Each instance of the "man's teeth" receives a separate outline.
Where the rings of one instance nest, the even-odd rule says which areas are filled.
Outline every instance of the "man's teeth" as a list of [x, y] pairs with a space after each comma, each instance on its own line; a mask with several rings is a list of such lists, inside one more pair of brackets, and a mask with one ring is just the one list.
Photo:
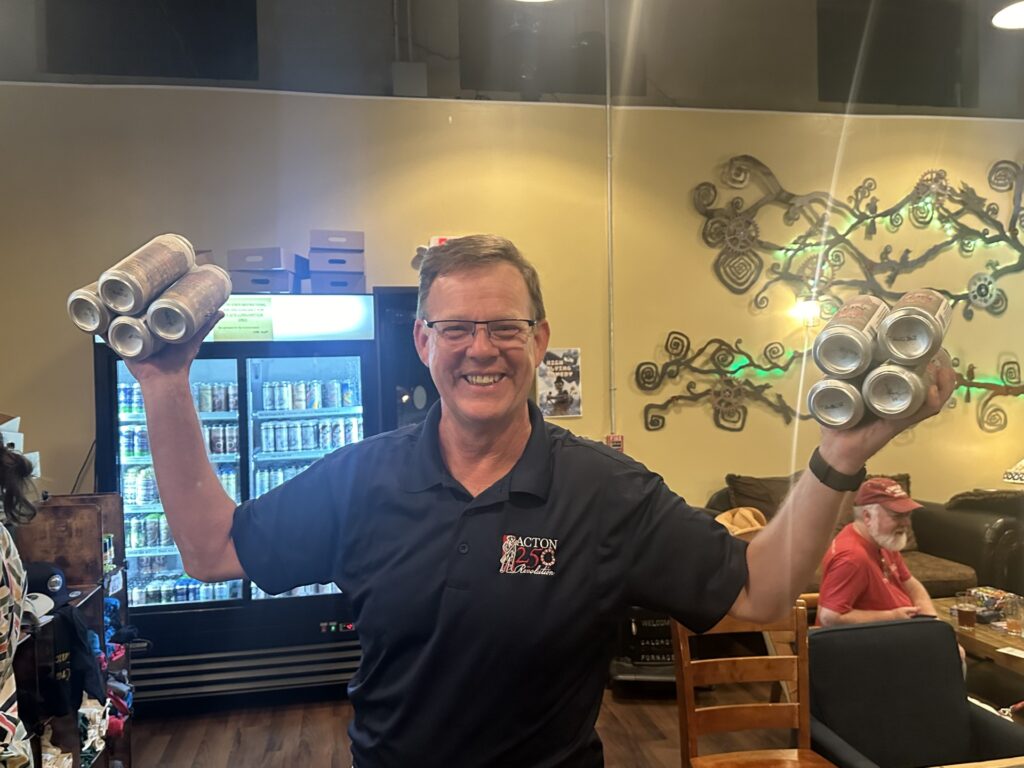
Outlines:
[[495, 383], [501, 379], [502, 375], [468, 375], [464, 378], [470, 383], [476, 385], [486, 385]]

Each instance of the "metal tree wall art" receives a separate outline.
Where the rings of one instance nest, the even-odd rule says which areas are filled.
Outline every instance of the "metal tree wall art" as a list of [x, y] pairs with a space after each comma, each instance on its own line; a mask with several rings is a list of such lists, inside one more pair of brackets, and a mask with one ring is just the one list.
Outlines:
[[[999, 204], [986, 199], [965, 181], [954, 187], [944, 170], [927, 170], [911, 190], [888, 206], [881, 204], [874, 178], [867, 178], [843, 201], [819, 190], [798, 194], [785, 189], [768, 167], [750, 155], [732, 157], [723, 169], [722, 182], [733, 190], [756, 189], [761, 196], [749, 201], [738, 195], [717, 208], [718, 190], [712, 182], [701, 182], [692, 193], [695, 207], [705, 218], [701, 236], [707, 245], [720, 251], [713, 265], [716, 278], [730, 291], [740, 296], [756, 288], [752, 303], [763, 310], [769, 303], [769, 290], [779, 284], [787, 285], [800, 298], [818, 298], [824, 319], [832, 315], [846, 296], [868, 292], [892, 302], [904, 292], [893, 287], [898, 277], [921, 269], [950, 253], [969, 260], [984, 252], [984, 261], [965, 285], [949, 286], [929, 285], [947, 295], [969, 321], [977, 309], [999, 316], [1007, 309], [1007, 295], [999, 283], [1010, 275], [1024, 270], [1024, 244], [1020, 238], [1023, 222], [1024, 167], [1007, 159], [996, 162], [988, 172], [987, 183], [994, 192], [1009, 193], [1012, 201], [1007, 214], [1001, 218]], [[885, 244], [872, 249], [872, 242], [881, 230], [896, 234], [906, 226], [935, 233], [935, 240], [917, 253]], [[774, 243], [762, 237], [758, 216], [768, 216], [772, 208], [781, 208], [784, 224], [804, 227], [788, 243]]]
[[786, 373], [794, 363], [803, 357], [804, 352], [788, 352], [783, 344], [776, 342], [769, 343], [761, 353], [762, 362], [743, 348], [741, 338], [732, 344], [718, 338], [711, 339], [698, 348], [693, 350], [689, 336], [681, 332], [673, 331], [668, 334], [664, 347], [669, 359], [660, 365], [654, 362], [641, 362], [635, 369], [635, 382], [643, 392], [656, 392], [668, 381], [684, 383], [684, 392], [669, 397], [661, 402], [647, 404], [644, 408], [644, 423], [646, 430], [655, 431], [664, 428], [667, 412], [679, 404], [710, 402], [715, 426], [727, 431], [739, 432], [745, 427], [749, 408], [754, 405], [762, 406], [777, 414], [788, 424], [796, 419], [809, 419], [809, 414], [799, 414], [777, 393], [772, 393], [772, 383], [753, 379]]
[[[986, 432], [997, 432], [1006, 428], [1008, 421], [1008, 415], [1002, 407], [992, 402], [999, 397], [1017, 397], [1024, 396], [1024, 383], [1022, 383], [1021, 366], [1018, 360], [1006, 360], [1000, 367], [998, 380], [990, 380], [976, 377], [976, 370], [973, 364], [968, 365], [965, 373], [957, 373], [957, 385], [965, 389], [965, 403], [971, 403], [972, 391], [977, 390], [982, 393], [978, 401], [976, 418], [979, 427]], [[958, 365], [959, 361], [954, 360], [954, 364]]]

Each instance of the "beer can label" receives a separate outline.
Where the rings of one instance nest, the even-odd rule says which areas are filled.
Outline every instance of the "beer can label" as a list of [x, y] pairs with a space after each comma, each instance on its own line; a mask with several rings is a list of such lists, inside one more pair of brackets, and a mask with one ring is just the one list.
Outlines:
[[264, 382], [262, 386], [262, 394], [263, 410], [274, 410], [275, 408], [274, 388], [272, 383], [268, 382]]
[[224, 446], [226, 454], [233, 454], [238, 453], [238, 445], [239, 429], [237, 425], [229, 424], [225, 428], [225, 442]]
[[331, 449], [331, 440], [332, 428], [329, 420], [321, 420], [318, 424], [318, 449]]
[[261, 448], [262, 452], [272, 452], [276, 450], [275, 443], [275, 433], [273, 423], [264, 421], [261, 425]]
[[203, 413], [213, 412], [213, 404], [212, 389], [210, 384], [205, 382], [199, 384], [199, 411]]
[[293, 392], [292, 383], [288, 381], [280, 382], [280, 409], [285, 410], [291, 410], [293, 406]]
[[292, 408], [295, 410], [304, 410], [307, 406], [307, 389], [305, 381], [298, 381], [293, 383], [292, 388]]
[[211, 453], [217, 454], [221, 454], [225, 453], [225, 429], [223, 424], [215, 424], [210, 426], [210, 447]]
[[284, 452], [288, 451], [288, 427], [286, 422], [279, 422], [275, 424], [275, 447], [277, 452]]
[[306, 421], [301, 423], [301, 450], [315, 450], [317, 447], [317, 434], [316, 423], [311, 421]]
[[352, 406], [354, 403], [354, 393], [352, 384], [350, 380], [345, 380], [341, 382], [341, 405], [345, 407]]
[[324, 403], [324, 407], [329, 408], [336, 408], [341, 406], [342, 396], [341, 382], [335, 379], [326, 382], [323, 395]]
[[288, 423], [287, 434], [287, 439], [288, 451], [299, 451], [301, 446], [301, 429], [299, 423], [294, 421]]
[[344, 438], [344, 418], [331, 422], [331, 437], [330, 439], [332, 448], [337, 448], [345, 445]]
[[312, 380], [307, 382], [306, 395], [307, 409], [318, 409], [323, 407], [323, 390], [322, 383], [318, 380]]
[[216, 412], [222, 412], [227, 410], [227, 398], [226, 385], [218, 382], [211, 385], [211, 392], [212, 410]]
[[232, 382], [227, 385], [227, 410], [231, 412], [238, 412], [238, 387], [236, 383]]

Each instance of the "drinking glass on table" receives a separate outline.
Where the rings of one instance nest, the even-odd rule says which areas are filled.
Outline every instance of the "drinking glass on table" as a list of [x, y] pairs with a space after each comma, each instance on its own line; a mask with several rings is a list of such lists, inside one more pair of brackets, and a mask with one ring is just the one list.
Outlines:
[[1022, 636], [1022, 623], [1024, 623], [1024, 599], [1017, 596], [1012, 596], [1004, 599], [1001, 604], [1001, 608], [1006, 625], [1006, 630], [1008, 635], [1016, 637]]
[[977, 621], [978, 603], [978, 598], [970, 591], [956, 592], [956, 609], [958, 626], [960, 630], [969, 632], [974, 630]]

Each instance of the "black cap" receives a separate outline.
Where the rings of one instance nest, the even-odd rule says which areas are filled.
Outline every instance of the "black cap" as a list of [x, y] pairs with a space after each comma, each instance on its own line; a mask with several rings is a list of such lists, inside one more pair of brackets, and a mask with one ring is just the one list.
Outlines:
[[54, 602], [54, 606], [58, 608], [68, 603], [72, 596], [68, 590], [63, 571], [56, 564], [49, 562], [32, 562], [24, 564], [27, 578], [27, 592], [32, 593], [39, 593], [47, 596]]

